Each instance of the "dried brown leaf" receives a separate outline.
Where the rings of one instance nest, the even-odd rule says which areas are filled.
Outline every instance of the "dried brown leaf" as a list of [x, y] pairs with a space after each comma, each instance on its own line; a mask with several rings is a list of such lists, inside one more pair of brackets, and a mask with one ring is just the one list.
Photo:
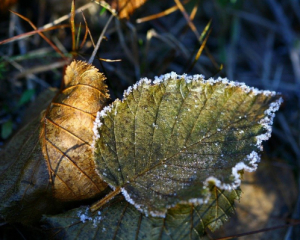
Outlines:
[[119, 13], [119, 17], [122, 18], [126, 18], [128, 19], [129, 17], [135, 10], [136, 9], [143, 5], [147, 0], [106, 0], [106, 2], [110, 4], [113, 9], [117, 9], [115, 10]]
[[105, 189], [107, 185], [101, 180], [95, 170], [94, 162], [92, 159], [92, 149], [91, 145], [93, 141], [93, 124], [97, 113], [104, 105], [108, 97], [106, 84], [104, 83], [105, 77], [95, 68], [91, 65], [78, 61], [73, 61], [66, 70], [64, 81], [65, 88], [54, 100], [45, 114], [41, 133], [43, 137], [42, 143], [44, 156], [47, 161], [48, 167], [50, 174], [50, 180], [53, 184], [55, 198], [66, 201], [80, 200], [93, 197]]
[[64, 79], [64, 88], [54, 99], [50, 105], [51, 99], [55, 95], [52, 91], [52, 97], [48, 101], [43, 97], [38, 99], [41, 106], [35, 107], [49, 106], [39, 118], [35, 118], [16, 135], [1, 153], [0, 158], [0, 217], [8, 222], [18, 221], [28, 223], [38, 220], [42, 214], [53, 213], [63, 206], [61, 202], [71, 202], [91, 198], [97, 195], [106, 188], [107, 184], [103, 182], [95, 171], [94, 161], [92, 159], [93, 125], [97, 112], [102, 109], [108, 97], [107, 88], [104, 82], [105, 78], [98, 70], [91, 65], [80, 61], [74, 61], [67, 67]]
[[1, 0], [0, 3], [0, 12], [4, 13], [8, 11], [12, 6], [14, 4], [18, 1], [16, 0]]

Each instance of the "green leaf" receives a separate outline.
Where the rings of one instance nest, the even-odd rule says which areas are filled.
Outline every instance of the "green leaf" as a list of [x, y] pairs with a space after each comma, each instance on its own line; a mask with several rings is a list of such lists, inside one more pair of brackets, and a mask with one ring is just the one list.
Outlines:
[[101, 16], [108, 10], [104, 7], [102, 8], [101, 9], [99, 15]]
[[179, 205], [168, 210], [165, 218], [147, 217], [136, 209], [130, 204], [119, 197], [103, 207], [101, 211], [91, 213], [88, 207], [82, 207], [54, 216], [47, 216], [42, 220], [47, 223], [47, 228], [51, 229], [57, 239], [70, 239], [74, 240], [79, 239], [149, 239], [206, 239], [206, 234], [205, 229], [215, 230], [227, 220], [229, 215], [234, 211], [233, 205], [234, 199], [239, 198], [240, 190], [234, 191], [223, 191], [214, 187], [212, 196], [208, 203], [196, 206], [190, 205]]
[[4, 139], [8, 138], [11, 134], [13, 129], [13, 124], [11, 120], [6, 121], [3, 125], [2, 123], [1, 130], [1, 137]]
[[98, 115], [95, 125], [95, 159], [98, 172], [101, 178], [117, 191], [121, 190], [127, 201], [146, 214], [154, 216], [165, 216], [167, 209], [179, 203], [202, 204], [209, 196], [208, 184], [212, 183], [221, 189], [230, 190], [237, 188], [240, 184], [240, 174], [243, 170], [252, 171], [256, 169], [257, 163], [260, 159], [257, 152], [261, 150], [261, 143], [270, 137], [272, 120], [282, 101], [279, 95], [274, 92], [257, 90], [240, 83], [230, 82], [226, 79], [215, 79], [204, 80], [202, 75], [189, 76], [181, 76], [171, 73], [158, 78], [152, 82], [147, 79], [143, 79], [125, 92], [123, 101], [117, 100], [110, 106], [104, 108]]
[[29, 89], [25, 91], [24, 91], [18, 103], [18, 106], [21, 106], [29, 102], [31, 99], [35, 94], [35, 90], [33, 89]]

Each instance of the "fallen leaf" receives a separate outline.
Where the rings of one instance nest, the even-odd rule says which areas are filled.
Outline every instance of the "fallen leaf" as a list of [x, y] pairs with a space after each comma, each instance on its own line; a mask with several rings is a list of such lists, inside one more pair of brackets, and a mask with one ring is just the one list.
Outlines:
[[97, 113], [105, 104], [108, 97], [106, 84], [104, 83], [105, 77], [93, 66], [80, 61], [73, 61], [66, 70], [64, 80], [65, 88], [52, 102], [45, 115], [41, 132], [43, 152], [47, 163], [51, 181], [53, 186], [55, 198], [65, 201], [69, 201], [80, 200], [90, 198], [95, 196], [105, 189], [107, 185], [101, 180], [95, 171], [91, 144], [93, 143], [93, 124]]
[[114, 189], [115, 193], [122, 192], [127, 201], [134, 205], [138, 209], [148, 215], [164, 217], [168, 209], [180, 203], [203, 204], [209, 197], [208, 185], [212, 184], [222, 189], [229, 190], [236, 189], [240, 184], [240, 174], [244, 171], [254, 171], [260, 159], [257, 152], [261, 151], [261, 142], [270, 138], [272, 120], [282, 101], [279, 95], [274, 92], [257, 90], [241, 83], [231, 82], [226, 79], [215, 79], [204, 80], [202, 75], [188, 76], [182, 76], [171, 73], [158, 78], [152, 82], [147, 79], [143, 79], [132, 87], [125, 91], [123, 101], [117, 100], [110, 106], [105, 107], [98, 115], [95, 125], [95, 160], [99, 175]]
[[89, 207], [82, 207], [57, 215], [44, 217], [42, 222], [46, 223], [48, 229], [52, 230], [55, 239], [126, 239], [207, 239], [205, 229], [209, 228], [213, 231], [225, 222], [234, 210], [233, 204], [235, 199], [239, 198], [240, 191], [226, 191], [218, 189], [214, 186], [212, 198], [205, 204], [196, 206], [190, 205], [179, 205], [168, 210], [165, 218], [145, 217], [145, 215], [138, 211], [130, 204], [119, 197], [112, 202], [103, 207], [102, 211], [90, 212]]
[[[93, 124], [97, 112], [102, 109], [108, 97], [106, 86], [104, 82], [104, 76], [93, 66], [80, 61], [74, 61], [67, 67], [64, 79], [64, 89], [55, 96], [52, 102], [51, 101], [56, 92], [52, 91], [52, 96], [48, 100], [43, 97], [39, 97], [40, 106], [35, 106], [38, 110], [42, 106], [50, 106], [38, 117], [33, 119], [16, 134], [1, 153], [0, 164], [0, 217], [8, 222], [16, 221], [25, 223], [37, 221], [43, 213], [50, 213], [63, 207], [62, 202], [72, 202], [92, 198], [100, 194], [107, 186], [96, 173], [94, 164], [91, 145], [93, 141]], [[47, 92], [45, 95], [50, 96]]]
[[117, 11], [120, 18], [126, 18], [128, 19], [131, 14], [138, 8], [146, 2], [148, 0], [106, 0], [107, 3], [110, 4], [111, 7]]
[[0, 8], [0, 12], [4, 13], [8, 12], [9, 8], [13, 7], [11, 6], [13, 5], [18, 1], [16, 0], [1, 0]]

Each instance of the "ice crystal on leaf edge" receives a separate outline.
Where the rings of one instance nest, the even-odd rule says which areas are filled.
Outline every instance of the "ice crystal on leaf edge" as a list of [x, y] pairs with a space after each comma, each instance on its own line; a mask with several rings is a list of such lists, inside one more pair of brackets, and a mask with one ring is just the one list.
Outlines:
[[[153, 81], [147, 78], [143, 78], [131, 87], [124, 91], [122, 102], [126, 99], [126, 97], [143, 84], [152, 85], [158, 85], [169, 80], [176, 80], [184, 79], [188, 83], [195, 81], [202, 81], [211, 85], [218, 83], [222, 83], [227, 87], [239, 87], [246, 93], [252, 92], [255, 95], [262, 94], [266, 96], [274, 96], [278, 94], [274, 91], [264, 90], [260, 90], [256, 88], [247, 86], [245, 83], [239, 82], [231, 81], [226, 78], [222, 78], [220, 77], [216, 79], [210, 78], [206, 80], [205, 79], [204, 75], [199, 74], [190, 76], [185, 74], [179, 75], [174, 72], [171, 72], [158, 77], [156, 76]], [[260, 160], [260, 157], [257, 152], [253, 151], [245, 157], [244, 161], [237, 163], [232, 169], [232, 174], [234, 179], [232, 184], [227, 184], [213, 176], [208, 177], [204, 182], [204, 188], [212, 183], [217, 187], [224, 190], [233, 190], [240, 186], [241, 182], [239, 171], [244, 170], [253, 173], [257, 168], [257, 164]], [[264, 112], [266, 116], [258, 123], [261, 124], [266, 131], [266, 133], [256, 136], [256, 146], [262, 151], [262, 142], [268, 140], [271, 136], [273, 120], [275, 113], [279, 108], [284, 99], [280, 98], [269, 105], [269, 108]], [[100, 119], [107, 115], [107, 113], [112, 111], [111, 105], [108, 105], [103, 110], [98, 112], [94, 125], [94, 140], [92, 147], [94, 148], [96, 141], [101, 137], [98, 131], [102, 124]], [[133, 205], [139, 210], [147, 215], [147, 212], [145, 211], [137, 204], [133, 200], [124, 188], [121, 188], [121, 191], [126, 200]], [[210, 196], [204, 199], [191, 199], [187, 202], [180, 202], [178, 203], [206, 204]], [[150, 215], [156, 217], [165, 217], [166, 212], [153, 212], [149, 211]], [[245, 161], [250, 164], [246, 166]], [[114, 189], [115, 189], [115, 186], [110, 186]], [[172, 206], [168, 206], [167, 208], [174, 207]]]

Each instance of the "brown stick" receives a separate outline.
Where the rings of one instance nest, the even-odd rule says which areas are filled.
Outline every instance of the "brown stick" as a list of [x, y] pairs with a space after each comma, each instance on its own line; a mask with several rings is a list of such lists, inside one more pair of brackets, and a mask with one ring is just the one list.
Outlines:
[[108, 194], [103, 198], [91, 206], [90, 209], [91, 212], [95, 212], [96, 211], [100, 208], [105, 204], [111, 200], [117, 195], [121, 192], [121, 188], [119, 187], [116, 188], [116, 189]]

